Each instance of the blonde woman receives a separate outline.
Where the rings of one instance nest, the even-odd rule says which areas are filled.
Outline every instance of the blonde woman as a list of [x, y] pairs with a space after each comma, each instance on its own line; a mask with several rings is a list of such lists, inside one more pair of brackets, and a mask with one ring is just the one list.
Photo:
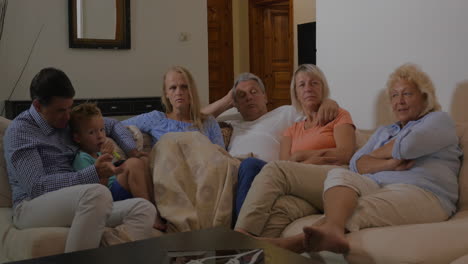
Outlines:
[[224, 148], [224, 143], [221, 131], [219, 125], [213, 117], [205, 115], [200, 112], [200, 103], [197, 88], [194, 79], [188, 70], [180, 66], [173, 66], [165, 74], [163, 80], [162, 93], [163, 91], [162, 101], [165, 107], [165, 112], [154, 111], [136, 116], [122, 122], [125, 125], [134, 125], [144, 132], [150, 134], [153, 138], [153, 144], [157, 142], [161, 136], [169, 132], [199, 131], [208, 137], [212, 143], [217, 144]]

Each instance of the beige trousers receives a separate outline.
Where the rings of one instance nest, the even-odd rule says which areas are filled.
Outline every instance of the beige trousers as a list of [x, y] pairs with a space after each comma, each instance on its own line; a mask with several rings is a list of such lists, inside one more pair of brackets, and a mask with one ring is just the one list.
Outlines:
[[252, 184], [239, 215], [235, 228], [238, 229], [243, 229], [255, 235], [260, 236], [277, 237], [288, 224], [300, 217], [316, 213], [323, 210], [322, 198], [323, 188], [323, 184], [328, 172], [334, 168], [338, 168], [338, 166], [304, 164], [286, 161], [276, 161], [268, 163], [256, 177]]
[[432, 193], [414, 185], [406, 184], [391, 184], [381, 187], [371, 179], [367, 177], [342, 168], [338, 168], [330, 171], [324, 185], [324, 192], [333, 187], [338, 186], [345, 186], [351, 188], [359, 195], [358, 204], [353, 214], [346, 224], [346, 228], [351, 232], [360, 230], [364, 228], [410, 224], [428, 223], [444, 221], [449, 217], [443, 209], [438, 198]]

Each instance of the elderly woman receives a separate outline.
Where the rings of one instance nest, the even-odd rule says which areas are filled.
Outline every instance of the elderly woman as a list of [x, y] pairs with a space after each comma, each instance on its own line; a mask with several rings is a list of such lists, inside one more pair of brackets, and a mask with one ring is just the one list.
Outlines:
[[165, 113], [156, 110], [148, 113], [142, 114], [121, 122], [125, 125], [136, 125], [141, 131], [152, 135], [154, 144], [163, 135], [169, 132], [200, 131], [208, 137], [212, 143], [225, 147], [221, 131], [219, 125], [213, 117], [205, 115], [200, 112], [200, 103], [197, 88], [194, 79], [188, 70], [180, 66], [173, 66], [164, 74], [162, 90], [163, 94], [162, 101], [165, 107]]
[[[328, 98], [329, 92], [328, 84], [324, 74], [316, 65], [308, 64], [303, 64], [298, 67], [293, 76], [291, 83], [291, 93], [292, 103], [298, 111], [304, 113], [307, 119], [295, 123], [284, 132], [280, 145], [280, 159], [306, 164], [329, 165], [342, 165], [347, 164], [354, 152], [355, 144], [354, 126], [350, 114], [345, 110], [340, 108], [337, 115], [334, 120], [326, 124], [322, 125], [317, 122], [317, 113], [323, 101]], [[242, 162], [239, 171], [239, 180], [236, 201], [234, 219], [239, 214], [252, 182], [257, 175], [267, 162], [254, 158], [249, 158]]]
[[398, 120], [395, 124], [379, 128], [365, 146], [353, 156], [350, 165], [351, 170], [337, 169], [330, 171], [324, 185], [324, 203], [325, 217], [321, 223], [304, 228], [304, 243], [307, 248], [316, 251], [326, 250], [342, 253], [349, 251], [349, 245], [345, 237], [345, 231], [353, 232], [363, 228], [394, 225], [437, 222], [445, 220], [455, 212], [458, 195], [457, 177], [460, 166], [461, 151], [459, 147], [454, 124], [449, 115], [441, 111], [435, 95], [434, 87], [428, 76], [414, 64], [405, 64], [396, 69], [390, 76], [387, 85], [387, 90], [393, 112]]

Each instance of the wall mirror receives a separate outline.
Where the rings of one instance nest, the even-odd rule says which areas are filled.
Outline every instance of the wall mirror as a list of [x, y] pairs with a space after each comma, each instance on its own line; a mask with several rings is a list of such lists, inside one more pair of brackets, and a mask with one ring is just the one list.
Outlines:
[[69, 48], [94, 48], [117, 49], [130, 49], [130, 0], [68, 0], [69, 18]]

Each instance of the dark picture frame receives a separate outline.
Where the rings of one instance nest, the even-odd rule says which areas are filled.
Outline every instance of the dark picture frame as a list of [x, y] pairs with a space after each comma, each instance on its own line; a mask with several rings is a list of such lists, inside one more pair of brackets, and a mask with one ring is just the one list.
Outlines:
[[131, 49], [130, 26], [130, 0], [116, 0], [116, 29], [115, 39], [105, 39], [83, 38], [78, 38], [77, 29], [77, 0], [68, 0], [69, 22], [69, 47], [72, 48], [106, 49]]

